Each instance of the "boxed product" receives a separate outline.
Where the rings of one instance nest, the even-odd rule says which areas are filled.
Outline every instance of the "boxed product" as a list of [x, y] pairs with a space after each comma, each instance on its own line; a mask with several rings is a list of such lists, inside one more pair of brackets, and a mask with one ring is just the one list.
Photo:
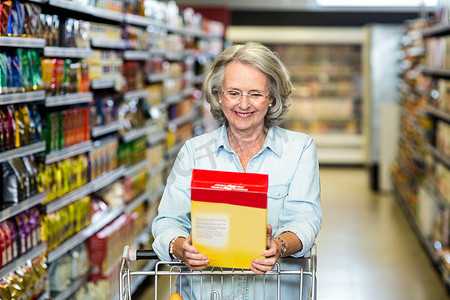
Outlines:
[[209, 266], [248, 269], [251, 265], [251, 261], [256, 258], [262, 258], [259, 254], [266, 249], [267, 205], [268, 175], [264, 174], [228, 172], [194, 169], [192, 174], [191, 191], [191, 203], [192, 235], [193, 245], [198, 248], [199, 252], [206, 255], [210, 261]]

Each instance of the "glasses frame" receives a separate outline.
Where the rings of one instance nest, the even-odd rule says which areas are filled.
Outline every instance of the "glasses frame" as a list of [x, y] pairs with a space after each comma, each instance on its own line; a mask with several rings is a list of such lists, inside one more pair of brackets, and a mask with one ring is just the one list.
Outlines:
[[[227, 90], [229, 91], [219, 91], [224, 97], [227, 101], [235, 103], [237, 103], [241, 101], [243, 97], [247, 97], [248, 101], [254, 104], [256, 103], [260, 103], [261, 102], [257, 101], [256, 102], [250, 98], [251, 96], [251, 94], [245, 94], [239, 91], [231, 90]], [[232, 92], [236, 93], [240, 93], [240, 95], [239, 99], [235, 100], [230, 99], [226, 96]], [[265, 95], [264, 95], [262, 99], [266, 99], [270, 96], [270, 92]], [[258, 93], [260, 93], [263, 95], [262, 93], [258, 91]]]

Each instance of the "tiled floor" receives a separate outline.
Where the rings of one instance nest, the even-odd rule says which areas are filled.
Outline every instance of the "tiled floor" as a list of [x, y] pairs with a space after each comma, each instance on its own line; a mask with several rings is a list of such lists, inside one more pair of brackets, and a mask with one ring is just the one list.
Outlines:
[[318, 250], [318, 300], [439, 300], [450, 299], [438, 274], [414, 233], [395, 199], [388, 195], [373, 194], [368, 187], [369, 179], [365, 169], [329, 168], [321, 168], [322, 200], [324, 216], [322, 229], [317, 240]]
[[[445, 300], [450, 299], [439, 276], [403, 214], [395, 199], [388, 195], [381, 195], [370, 192], [368, 174], [364, 168], [321, 168], [322, 198], [324, 217], [322, 229], [317, 240], [318, 252], [318, 300]], [[153, 298], [150, 287], [137, 295], [134, 299], [148, 300]], [[168, 299], [167, 290], [165, 295], [158, 299]]]

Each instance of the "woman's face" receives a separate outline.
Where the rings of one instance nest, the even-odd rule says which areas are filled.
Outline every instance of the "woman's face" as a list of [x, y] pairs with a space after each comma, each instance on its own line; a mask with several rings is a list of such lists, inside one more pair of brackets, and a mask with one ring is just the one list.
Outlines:
[[[268, 96], [257, 101], [251, 100], [246, 96], [242, 96], [240, 101], [230, 101], [227, 96], [219, 92], [219, 96], [222, 103], [222, 109], [231, 129], [241, 131], [254, 131], [261, 130], [264, 126], [264, 118], [267, 112], [269, 104], [272, 100]], [[269, 94], [266, 75], [257, 69], [253, 67], [237, 62], [232, 62], [226, 66], [223, 83], [222, 92], [227, 92], [240, 93], [244, 95], [255, 94], [259, 94], [265, 96]]]

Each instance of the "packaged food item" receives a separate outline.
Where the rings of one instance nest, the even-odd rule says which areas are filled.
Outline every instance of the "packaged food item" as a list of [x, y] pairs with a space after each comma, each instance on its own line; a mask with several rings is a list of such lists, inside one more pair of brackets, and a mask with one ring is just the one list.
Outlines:
[[39, 90], [43, 88], [42, 73], [43, 72], [42, 67], [41, 58], [39, 52], [37, 51], [39, 50], [31, 49], [27, 51], [27, 52], [29, 59], [29, 63], [31, 67], [32, 74], [32, 78], [33, 90]]
[[23, 162], [20, 158], [16, 158], [11, 160], [11, 164], [16, 168], [20, 177], [23, 182], [23, 186], [24, 188], [22, 196], [19, 200], [20, 201], [24, 200], [30, 197], [31, 193], [30, 186], [30, 176]]
[[5, 108], [5, 112], [7, 124], [7, 129], [6, 127], [7, 133], [7, 140], [5, 140], [5, 143], [7, 143], [6, 149], [13, 149], [14, 147], [16, 136], [15, 138], [16, 130], [16, 124], [14, 118], [13, 105], [9, 105]]
[[30, 224], [30, 226], [33, 232], [34, 238], [34, 246], [36, 246], [41, 243], [41, 233], [40, 214], [38, 208], [34, 207], [27, 212], [29, 216]]
[[0, 53], [0, 94], [7, 93], [7, 77], [8, 73], [7, 71], [8, 67], [7, 62], [7, 58], [5, 54], [4, 53]]
[[8, 32], [9, 20], [12, 7], [12, 1], [2, 1], [1, 21], [0, 35], [7, 35]]
[[20, 278], [18, 274], [15, 272], [10, 272], [7, 277], [10, 285], [11, 297], [13, 299], [21, 299], [21, 297], [24, 297], [25, 293], [25, 288], [23, 280], [23, 278]]
[[26, 145], [25, 134], [25, 126], [22, 113], [20, 108], [16, 107], [16, 108], [12, 107], [13, 113], [14, 113], [15, 129], [15, 138], [14, 147], [17, 148]]
[[38, 142], [42, 140], [42, 122], [41, 115], [39, 111], [38, 106], [35, 104], [31, 104], [31, 106], [29, 106], [30, 118], [30, 142], [33, 143]]
[[50, 291], [58, 292], [62, 291], [67, 288], [70, 284], [71, 267], [71, 263], [69, 255], [65, 254], [58, 259], [55, 263], [50, 264], [48, 271], [50, 286]]
[[4, 235], [5, 243], [5, 251], [6, 263], [7, 263], [11, 262], [13, 258], [12, 249], [12, 235], [11, 231], [7, 225], [3, 222], [1, 223], [0, 224], [0, 231], [3, 231]]
[[46, 287], [46, 282], [47, 266], [45, 262], [45, 257], [41, 256], [40, 256], [38, 257], [37, 257], [31, 261], [31, 265], [33, 269], [34, 286], [33, 291], [34, 291], [33, 298], [34, 299], [35, 299], [44, 292], [44, 291]]
[[38, 187], [38, 177], [39, 173], [36, 165], [33, 158], [30, 156], [29, 156], [21, 158], [26, 169], [29, 174], [30, 193], [30, 197], [35, 195], [36, 193], [37, 195]]
[[51, 85], [52, 85], [53, 66], [52, 59], [47, 58], [43, 58], [42, 61], [42, 67], [43, 73], [42, 71], [42, 76], [44, 87], [45, 90], [47, 95], [51, 95], [52, 93]]
[[4, 126], [3, 121], [4, 115], [1, 109], [0, 110], [0, 152], [4, 151], [5, 147], [4, 140]]
[[9, 21], [8, 28], [8, 35], [13, 36], [21, 36], [23, 32], [24, 11], [24, 7], [22, 3], [18, 1], [14, 1], [11, 8]]
[[0, 266], [3, 266], [7, 264], [8, 263], [7, 259], [7, 255], [5, 235], [3, 231], [3, 230], [0, 229]]
[[0, 299], [8, 300], [12, 300], [11, 298], [11, 294], [10, 285], [6, 278], [5, 277], [1, 277], [3, 278], [0, 278]]
[[17, 54], [20, 60], [20, 61], [22, 68], [22, 72], [23, 86], [26, 92], [27, 91], [31, 91], [33, 87], [33, 81], [31, 68], [29, 60], [28, 51], [29, 50], [19, 48], [18, 50], [17, 48]]
[[23, 81], [22, 66], [19, 57], [15, 54], [12, 58], [12, 66], [11, 64], [12, 70], [12, 75], [13, 83], [12, 81], [13, 92], [22, 92], [24, 91], [23, 86]]
[[22, 200], [25, 188], [24, 184], [18, 170], [16, 168], [11, 161], [7, 161], [2, 164], [2, 179], [3, 183], [2, 188], [2, 205], [8, 205], [12, 204], [17, 203]]
[[7, 52], [5, 52], [7, 60], [7, 70], [6, 68], [7, 74], [6, 78], [7, 82], [7, 86], [6, 89], [8, 93], [13, 92], [14, 90], [13, 86], [14, 82], [13, 81], [12, 62], [12, 58], [11, 53]]
[[3, 223], [6, 228], [7, 226], [11, 233], [11, 245], [12, 255], [12, 259], [16, 259], [19, 255], [19, 246], [18, 241], [19, 243], [19, 237], [16, 230], [16, 227], [13, 221], [11, 220], [7, 220]]

